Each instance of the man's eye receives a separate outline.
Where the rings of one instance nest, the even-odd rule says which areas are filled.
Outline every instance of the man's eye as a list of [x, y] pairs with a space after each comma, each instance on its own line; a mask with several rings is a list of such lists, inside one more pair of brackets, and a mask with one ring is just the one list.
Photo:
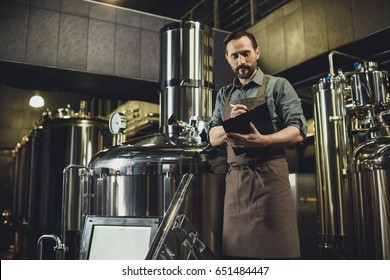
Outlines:
[[238, 55], [232, 55], [233, 60], [234, 59], [237, 59], [238, 57]]

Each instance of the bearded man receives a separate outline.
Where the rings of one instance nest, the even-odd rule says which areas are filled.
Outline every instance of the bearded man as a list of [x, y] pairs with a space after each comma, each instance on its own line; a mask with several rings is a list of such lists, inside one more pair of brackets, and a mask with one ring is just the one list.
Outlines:
[[[284, 146], [300, 143], [306, 138], [307, 130], [306, 122], [299, 97], [291, 85], [286, 79], [269, 75], [265, 75], [257, 65], [260, 54], [260, 49], [253, 34], [243, 31], [231, 33], [224, 41], [225, 53], [226, 58], [236, 76], [231, 84], [222, 88], [218, 92], [214, 111], [208, 133], [211, 145], [218, 147], [225, 146], [227, 150], [229, 169], [226, 176], [226, 189], [224, 205], [223, 236], [223, 256], [227, 259], [282, 259], [299, 258], [300, 250], [296, 215], [296, 211], [291, 192], [288, 167], [284, 152]], [[259, 115], [256, 122], [250, 122], [250, 133], [246, 134], [234, 133], [226, 133], [222, 124], [224, 120], [236, 117], [265, 103], [268, 108], [264, 116]], [[271, 122], [274, 132], [266, 135], [259, 132], [259, 124], [263, 121]]]

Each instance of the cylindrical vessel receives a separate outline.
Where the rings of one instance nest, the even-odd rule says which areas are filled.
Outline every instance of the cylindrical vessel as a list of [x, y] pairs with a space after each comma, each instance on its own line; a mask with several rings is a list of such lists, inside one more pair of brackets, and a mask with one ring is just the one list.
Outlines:
[[160, 32], [160, 80], [161, 84], [160, 103], [160, 128], [161, 132], [173, 134], [178, 133], [172, 125], [172, 119], [185, 122], [192, 126], [199, 126], [199, 133], [204, 126], [204, 122], [208, 122], [212, 114], [212, 93], [214, 88], [213, 81], [213, 67], [214, 35], [212, 29], [197, 22], [178, 22], [164, 26]]
[[322, 246], [325, 248], [331, 248], [346, 249], [351, 230], [350, 218], [351, 214], [350, 203], [350, 193], [348, 185], [346, 152], [347, 150], [346, 122], [345, 100], [339, 84], [329, 79], [322, 79], [318, 84], [313, 87], [314, 111], [315, 142], [316, 162], [316, 174], [318, 193]]
[[[17, 160], [16, 179], [17, 185], [15, 197], [15, 211], [24, 221], [28, 234], [28, 250], [22, 254], [24, 258], [36, 259], [36, 244], [39, 237], [43, 234], [52, 234], [61, 235], [62, 213], [62, 208], [66, 209], [65, 218], [65, 226], [67, 231], [79, 231], [81, 227], [81, 202], [79, 182], [77, 170], [70, 174], [69, 185], [65, 190], [67, 199], [63, 207], [63, 169], [71, 164], [78, 164], [86, 166], [95, 153], [112, 145], [112, 137], [109, 132], [107, 119], [101, 118], [93, 118], [84, 114], [74, 113], [71, 108], [45, 112], [39, 125], [32, 130], [26, 142], [28, 146], [23, 144], [19, 150]], [[25, 182], [20, 181], [25, 177]]]
[[[38, 228], [49, 233], [57, 233], [60, 220], [61, 222], [63, 169], [70, 164], [78, 164], [86, 166], [94, 154], [99, 151], [112, 145], [112, 138], [108, 130], [108, 124], [106, 119], [101, 119], [85, 118], [69, 115], [64, 116], [56, 117], [45, 120], [42, 124], [42, 129], [39, 136], [39, 153], [36, 153], [37, 157], [35, 162], [40, 167], [36, 181], [31, 183], [38, 185], [34, 188], [39, 188], [39, 203], [30, 209], [39, 209]], [[69, 198], [65, 207], [68, 211], [66, 225], [66, 230], [80, 230], [80, 191], [77, 185], [78, 179], [77, 172], [69, 182], [68, 193], [67, 197]]]
[[352, 102], [354, 108], [360, 108], [364, 107], [368, 105], [385, 105], [389, 100], [389, 94], [387, 90], [388, 79], [388, 75], [386, 71], [379, 71], [377, 63], [373, 62], [367, 62], [363, 64], [365, 65], [357, 64], [356, 67], [357, 72], [351, 76], [350, 82], [352, 91]]
[[13, 203], [13, 210], [12, 208], [14, 222], [13, 223], [13, 227], [15, 231], [14, 238], [14, 258], [18, 259], [28, 255], [29, 247], [28, 241], [26, 233], [27, 229], [29, 193], [30, 193], [28, 180], [31, 172], [31, 141], [29, 135], [24, 135], [21, 142], [16, 145], [15, 151], [15, 165], [14, 180]]
[[[224, 182], [227, 166], [216, 155], [212, 155], [205, 149], [206, 145], [198, 136], [205, 123], [211, 118], [212, 112], [211, 96], [213, 88], [212, 84], [213, 60], [213, 34], [210, 28], [195, 22], [182, 22], [167, 25], [161, 29], [161, 54], [160, 133], [137, 138], [96, 154], [89, 164], [93, 194], [91, 214], [109, 216], [164, 217], [166, 211], [184, 174], [190, 173], [195, 176], [181, 207], [180, 214], [185, 214], [199, 232], [209, 247], [219, 257], [221, 253], [222, 216], [225, 186]], [[183, 251], [175, 246], [166, 250], [162, 258], [171, 259], [181, 259]]]
[[390, 259], [390, 137], [380, 137], [363, 143], [354, 151], [353, 172], [353, 200], [354, 210], [355, 230], [357, 245], [357, 258], [362, 259]]
[[[321, 226], [321, 232], [324, 236], [324, 242], [325, 248], [329, 244], [338, 250], [344, 248], [333, 246], [341, 244], [335, 239], [339, 236], [351, 237], [345, 239], [348, 251], [337, 250], [334, 256], [345, 258], [377, 259], [388, 258], [389, 244], [389, 205], [388, 200], [389, 170], [389, 127], [390, 121], [389, 114], [390, 102], [388, 86], [388, 76], [386, 71], [378, 71], [376, 63], [359, 59], [362, 63], [355, 63], [355, 72], [343, 73], [340, 69], [335, 77], [331, 60], [332, 70], [329, 78], [321, 80], [319, 84], [313, 87], [317, 174], [319, 185], [318, 190]], [[339, 54], [355, 59], [350, 56], [340, 53]]]
[[[163, 217], [169, 205], [183, 174], [190, 173], [194, 175], [194, 182], [191, 186], [181, 209], [181, 214], [185, 214], [195, 226], [211, 250], [218, 256], [220, 255], [223, 201], [224, 193], [224, 180], [226, 169], [218, 171], [218, 167], [223, 169], [223, 164], [203, 151], [201, 146], [192, 147], [184, 143], [172, 142], [166, 134], [155, 134], [132, 140], [121, 146], [117, 146], [97, 154], [91, 161], [89, 165], [91, 175], [93, 197], [92, 214], [110, 216], [128, 216], [145, 217], [156, 216]], [[178, 252], [174, 252], [175, 258], [179, 258]]]
[[30, 173], [31, 167], [30, 163], [31, 155], [31, 142], [29, 136], [25, 134], [22, 138], [21, 143], [18, 143], [15, 149], [16, 160], [15, 161], [15, 185], [13, 199], [13, 213], [14, 217], [21, 226], [27, 218], [28, 200], [29, 191], [28, 184], [28, 180]]

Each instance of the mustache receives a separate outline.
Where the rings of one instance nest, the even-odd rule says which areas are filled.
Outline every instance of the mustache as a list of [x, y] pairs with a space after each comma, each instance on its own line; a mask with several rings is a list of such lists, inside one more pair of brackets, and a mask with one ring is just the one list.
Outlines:
[[241, 65], [236, 68], [236, 72], [237, 72], [241, 69], [245, 69], [249, 71], [253, 70], [252, 69], [250, 66], [246, 65]]

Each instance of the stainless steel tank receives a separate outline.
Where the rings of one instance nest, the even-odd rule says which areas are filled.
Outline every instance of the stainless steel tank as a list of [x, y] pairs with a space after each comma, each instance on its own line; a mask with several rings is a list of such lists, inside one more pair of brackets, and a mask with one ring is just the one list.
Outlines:
[[[39, 134], [39, 150], [36, 161], [40, 169], [35, 183], [39, 185], [40, 192], [39, 205], [39, 220], [38, 227], [43, 230], [53, 230], [55, 233], [61, 218], [60, 212], [61, 208], [63, 173], [64, 168], [71, 164], [87, 165], [87, 164], [95, 153], [112, 145], [112, 137], [109, 132], [107, 119], [101, 118], [93, 118], [86, 116], [79, 116], [70, 110], [56, 111], [52, 115], [47, 115], [42, 124], [42, 129]], [[68, 192], [68, 218], [66, 228], [69, 230], [80, 230], [79, 205], [79, 191], [75, 183], [71, 183]], [[77, 181], [76, 175], [73, 182]]]
[[354, 151], [353, 174], [354, 183], [353, 186], [355, 231], [357, 243], [357, 258], [362, 259], [390, 259], [390, 137], [388, 136], [369, 140], [363, 143]]
[[[195, 22], [182, 22], [166, 25], [160, 31], [161, 46], [160, 132], [134, 139], [96, 154], [89, 163], [93, 194], [92, 207], [92, 214], [112, 216], [163, 217], [174, 195], [183, 175], [191, 172], [194, 176], [194, 180], [185, 198], [180, 212], [188, 217], [215, 255], [219, 256], [221, 252], [222, 219], [224, 188], [225, 166], [206, 146], [204, 129], [212, 114], [211, 106], [213, 59], [213, 33], [210, 28]], [[172, 249], [161, 258], [180, 259], [180, 250]]]
[[[387, 71], [378, 71], [376, 62], [372, 62], [334, 51], [329, 54], [330, 75], [313, 86], [315, 132], [316, 164], [317, 170], [319, 206], [322, 240], [321, 244], [324, 249], [330, 248], [334, 258], [382, 259], [389, 258], [390, 245], [389, 240], [389, 153], [390, 97]], [[360, 63], [354, 63], [355, 71], [349, 72], [343, 72], [340, 68], [336, 76], [333, 67], [333, 54], [342, 55]], [[340, 234], [345, 236], [344, 240], [336, 240]]]
[[314, 111], [315, 141], [317, 190], [319, 207], [320, 221], [321, 247], [329, 249], [347, 250], [349, 240], [351, 236], [351, 223], [350, 194], [349, 181], [347, 175], [347, 161], [346, 157], [348, 141], [346, 125], [347, 112], [345, 107], [346, 101], [342, 93], [338, 89], [337, 82], [330, 79], [322, 79], [313, 89]]
[[369, 61], [364, 63], [355, 63], [356, 73], [352, 75], [350, 80], [352, 91], [352, 96], [353, 104], [354, 108], [359, 108], [364, 107], [368, 105], [379, 105], [388, 103], [387, 78], [387, 72], [378, 70], [378, 64], [374, 62]]
[[17, 144], [14, 150], [15, 162], [14, 180], [13, 203], [12, 215], [13, 217], [13, 229], [15, 233], [13, 237], [13, 243], [14, 249], [13, 256], [15, 259], [19, 259], [28, 254], [29, 247], [26, 233], [27, 229], [28, 211], [29, 189], [29, 179], [31, 168], [31, 144], [30, 133], [23, 136], [21, 142]]
[[181, 22], [165, 25], [160, 31], [160, 80], [161, 84], [160, 105], [160, 127], [162, 132], [172, 134], [177, 134], [180, 127], [175, 125], [170, 125], [176, 121], [183, 121], [197, 129], [194, 133], [200, 133], [212, 114], [212, 94], [214, 89], [213, 76], [214, 35], [211, 28], [196, 22]]
[[[62, 222], [63, 182], [63, 171], [65, 167], [71, 164], [87, 165], [94, 154], [103, 149], [112, 146], [112, 136], [109, 132], [107, 119], [91, 117], [83, 111], [75, 112], [70, 107], [46, 112], [43, 115], [39, 125], [32, 130], [28, 137], [29, 149], [28, 173], [21, 170], [22, 166], [16, 170], [16, 177], [24, 176], [26, 180], [25, 188], [27, 193], [23, 196], [16, 194], [17, 200], [25, 199], [23, 217], [27, 232], [29, 248], [22, 257], [35, 259], [37, 255], [36, 243], [42, 234], [55, 234], [60, 235]], [[79, 231], [81, 226], [81, 211], [79, 179], [76, 171], [69, 175], [69, 186], [66, 190], [65, 221], [67, 231]], [[23, 189], [19, 186], [17, 192]], [[19, 203], [15, 204], [20, 208]]]

